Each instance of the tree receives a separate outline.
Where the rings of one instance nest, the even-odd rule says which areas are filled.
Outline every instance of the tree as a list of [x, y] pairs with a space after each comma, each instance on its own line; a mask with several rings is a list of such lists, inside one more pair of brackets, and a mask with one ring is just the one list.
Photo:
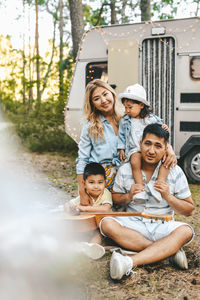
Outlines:
[[117, 23], [117, 19], [116, 6], [116, 0], [111, 0], [110, 4], [111, 16], [111, 24], [116, 24]]
[[63, 96], [63, 29], [64, 25], [63, 20], [63, 0], [59, 0], [59, 25], [60, 43], [60, 53], [59, 70], [59, 90], [60, 98], [64, 97]]
[[[23, 31], [23, 48], [22, 53], [23, 69], [22, 82], [23, 90], [22, 88], [23, 101], [24, 106], [26, 102], [26, 85], [25, 80], [26, 76], [25, 72], [26, 66], [25, 51], [25, 34]], [[23, 18], [25, 18], [25, 0], [23, 0]]]
[[77, 56], [78, 51], [80, 42], [84, 31], [83, 12], [82, 1], [80, 0], [69, 0], [70, 17], [71, 23], [71, 29], [73, 48], [73, 58], [75, 59]]
[[30, 11], [31, 10], [30, 3], [28, 3], [28, 31], [29, 35], [28, 50], [29, 51], [28, 54], [28, 112], [30, 112], [32, 108], [33, 96], [33, 86], [32, 69], [32, 61], [31, 44], [31, 34], [30, 32], [31, 28]]
[[40, 107], [41, 100], [40, 87], [40, 62], [39, 45], [39, 32], [38, 15], [38, 0], [35, 0], [35, 12], [36, 20], [35, 35], [35, 39], [36, 57], [36, 74], [37, 82], [36, 80], [37, 88], [37, 111], [39, 111]]
[[151, 1], [149, 0], [140, 0], [140, 4], [141, 16], [141, 21], [147, 21], [151, 19]]

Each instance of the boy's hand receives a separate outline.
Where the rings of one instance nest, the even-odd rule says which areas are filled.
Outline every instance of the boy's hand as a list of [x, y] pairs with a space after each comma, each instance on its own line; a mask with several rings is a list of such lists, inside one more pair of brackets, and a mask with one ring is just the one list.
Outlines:
[[120, 159], [123, 163], [125, 160], [125, 153], [124, 149], [120, 149]]
[[70, 209], [72, 213], [78, 213], [79, 211], [78, 205], [77, 205], [70, 203], [69, 205], [69, 209]]
[[162, 128], [166, 131], [169, 131], [169, 129], [167, 125], [166, 124], [162, 124]]
[[76, 207], [77, 211], [82, 212], [83, 212], [87, 211], [86, 206], [78, 205]]

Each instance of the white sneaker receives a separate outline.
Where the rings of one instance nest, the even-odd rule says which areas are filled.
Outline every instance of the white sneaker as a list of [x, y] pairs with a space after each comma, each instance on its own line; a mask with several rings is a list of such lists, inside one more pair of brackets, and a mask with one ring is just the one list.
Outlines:
[[148, 199], [148, 195], [147, 195], [146, 191], [144, 191], [139, 193], [138, 193], [133, 196], [133, 201], [135, 202], [139, 202], [144, 201]]
[[188, 269], [188, 264], [186, 256], [184, 250], [181, 248], [177, 253], [170, 257], [170, 259], [169, 259], [171, 263], [175, 264], [177, 266], [182, 269]]
[[125, 275], [127, 275], [128, 276], [131, 272], [133, 267], [133, 263], [132, 259], [128, 256], [124, 256], [114, 251], [111, 257], [110, 264], [110, 275], [112, 279], [119, 280]]
[[100, 245], [95, 243], [82, 242], [76, 245], [79, 247], [78, 252], [84, 253], [84, 254], [90, 258], [95, 260], [100, 258], [105, 254], [105, 250], [103, 246]]
[[155, 199], [156, 201], [161, 202], [162, 201], [162, 197], [160, 193], [161, 192], [156, 191], [155, 189], [152, 181], [150, 181], [147, 185], [152, 195]]
[[108, 250], [112, 253], [115, 251], [122, 254], [123, 255], [130, 255], [134, 254], [133, 255], [137, 253], [137, 252], [129, 250], [126, 250], [122, 248], [118, 247], [110, 246], [111, 247], [107, 246], [106, 245], [105, 250]]

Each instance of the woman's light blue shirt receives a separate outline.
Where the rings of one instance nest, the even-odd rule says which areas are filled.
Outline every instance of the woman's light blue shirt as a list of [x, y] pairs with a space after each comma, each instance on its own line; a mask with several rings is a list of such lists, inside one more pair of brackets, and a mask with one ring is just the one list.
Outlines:
[[98, 138], [96, 142], [89, 133], [89, 129], [90, 121], [88, 121], [84, 124], [81, 135], [79, 145], [78, 157], [76, 161], [76, 170], [77, 174], [83, 174], [85, 166], [90, 162], [105, 163], [108, 165], [115, 165], [119, 166], [121, 164], [118, 153], [117, 148], [118, 137], [116, 136], [112, 126], [110, 124], [102, 115], [101, 117], [101, 121], [104, 125], [104, 135], [105, 139]]

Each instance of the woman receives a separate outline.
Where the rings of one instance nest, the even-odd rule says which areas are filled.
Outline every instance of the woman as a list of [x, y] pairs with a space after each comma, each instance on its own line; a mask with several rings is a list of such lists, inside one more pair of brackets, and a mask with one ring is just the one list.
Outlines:
[[116, 95], [114, 90], [105, 82], [99, 79], [95, 79], [88, 84], [86, 88], [84, 103], [84, 113], [87, 120], [83, 127], [80, 139], [76, 170], [77, 171], [79, 188], [80, 200], [82, 205], [86, 205], [91, 204], [90, 199], [84, 189], [83, 174], [84, 169], [87, 163], [92, 162], [96, 162], [102, 164], [106, 171], [106, 180], [107, 184], [106, 187], [110, 190], [112, 190], [112, 186], [114, 182], [114, 178], [117, 170], [117, 166], [121, 165], [117, 151], [117, 145], [119, 121], [121, 117], [116, 108]]

